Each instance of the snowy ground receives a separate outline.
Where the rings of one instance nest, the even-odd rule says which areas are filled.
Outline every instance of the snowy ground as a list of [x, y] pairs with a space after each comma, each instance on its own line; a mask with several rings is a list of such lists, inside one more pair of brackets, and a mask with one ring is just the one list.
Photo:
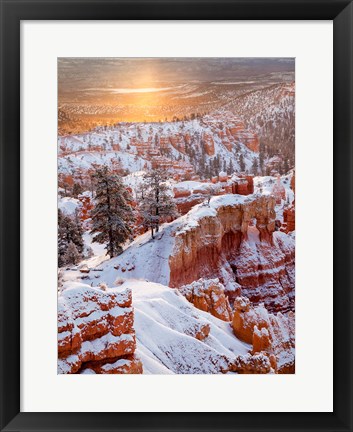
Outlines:
[[[211, 198], [210, 205], [201, 204], [196, 206], [187, 214], [168, 224], [163, 225], [155, 240], [151, 240], [149, 231], [138, 237], [131, 244], [126, 246], [123, 254], [113, 259], [108, 258], [104, 245], [92, 242], [92, 237], [88, 232], [84, 233], [85, 246], [92, 248], [93, 256], [84, 260], [77, 266], [72, 266], [61, 270], [61, 282], [67, 287], [78, 282], [95, 287], [104, 282], [111, 288], [117, 286], [128, 287], [132, 289], [137, 345], [137, 353], [143, 363], [145, 374], [201, 373], [218, 373], [236, 356], [248, 353], [251, 347], [237, 339], [234, 335], [230, 324], [197, 309], [176, 290], [168, 287], [169, 279], [169, 260], [174, 244], [174, 234], [180, 230], [190, 229], [199, 223], [200, 218], [216, 214], [216, 207], [249, 202], [255, 197], [230, 194]], [[255, 182], [255, 192], [271, 193], [275, 177], [256, 177]], [[204, 340], [199, 340], [195, 337], [198, 331], [208, 324], [211, 333]], [[293, 193], [289, 187], [290, 177], [283, 176], [282, 180], [289, 200], [293, 200]], [[249, 245], [258, 242], [256, 230], [249, 230]], [[74, 202], [63, 199], [61, 207], [72, 211]], [[138, 182], [140, 175], [136, 174], [128, 178], [133, 185]], [[82, 265], [90, 269], [88, 274], [79, 272]], [[194, 188], [192, 181], [184, 186]]]
[[[198, 310], [181, 295], [178, 291], [167, 286], [169, 279], [169, 268], [168, 261], [174, 242], [171, 232], [181, 228], [186, 229], [198, 223], [199, 218], [216, 212], [215, 208], [225, 203], [249, 200], [249, 197], [231, 195], [212, 198], [210, 207], [198, 205], [188, 214], [169, 224], [165, 224], [155, 240], [150, 240], [150, 232], [139, 236], [125, 251], [121, 256], [111, 259], [106, 256], [104, 246], [92, 242], [92, 238], [88, 233], [84, 233], [85, 244], [91, 247], [94, 255], [79, 264], [62, 270], [61, 275], [63, 285], [61, 291], [79, 282], [96, 287], [103, 281], [110, 287], [118, 286], [131, 288], [135, 313], [135, 327], [137, 342], [137, 353], [143, 362], [144, 373], [151, 374], [174, 373], [219, 373], [238, 355], [247, 353], [252, 347], [236, 339], [232, 331], [231, 324], [220, 320], [205, 312]], [[204, 339], [199, 341], [196, 337], [206, 326], [210, 326], [210, 334]], [[79, 272], [82, 266], [87, 266], [90, 270], [89, 274]], [[163, 285], [152, 281], [165, 281]], [[165, 260], [166, 265], [159, 265]]]
[[[162, 285], [138, 280], [128, 280], [121, 286], [131, 288], [133, 293], [133, 302], [135, 313], [135, 328], [137, 340], [137, 352], [143, 363], [145, 374], [174, 373], [216, 373], [220, 364], [224, 361], [222, 356], [232, 359], [237, 355], [247, 353], [251, 347], [237, 339], [232, 332], [230, 324], [214, 317], [208, 313], [198, 310], [183, 297], [177, 290], [166, 287]], [[211, 329], [209, 336], [202, 341], [195, 338], [195, 334], [202, 325], [209, 325]], [[214, 358], [214, 363], [209, 361]]]
[[[177, 290], [159, 284], [133, 279], [128, 279], [119, 288], [122, 292], [126, 288], [132, 289], [132, 294], [135, 320], [134, 325], [136, 334], [137, 346], [136, 353], [142, 362], [145, 374], [200, 374], [221, 373], [236, 356], [248, 353], [252, 346], [239, 341], [233, 334], [230, 323], [219, 320], [208, 313], [198, 310], [191, 304]], [[80, 284], [72, 280], [64, 283], [63, 290], [76, 289]], [[207, 337], [200, 340], [196, 337], [208, 326], [210, 331]]]

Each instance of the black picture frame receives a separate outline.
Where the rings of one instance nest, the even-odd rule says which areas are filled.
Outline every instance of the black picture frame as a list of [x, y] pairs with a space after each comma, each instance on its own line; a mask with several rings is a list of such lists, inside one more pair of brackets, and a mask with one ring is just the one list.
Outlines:
[[[352, 38], [353, 24], [353, 4], [348, 0], [192, 0], [188, 1], [126, 0], [0, 0], [1, 30], [1, 87], [0, 91], [1, 109], [0, 131], [1, 135], [0, 174], [1, 194], [0, 198], [1, 210], [0, 214], [1, 340], [0, 356], [1, 430], [6, 431], [113, 431], [308, 431], [352, 431], [352, 340], [352, 220], [353, 130], [352, 126], [353, 66]], [[168, 19], [241, 20], [245, 19], [278, 20], [333, 20], [334, 46], [334, 273], [334, 413], [78, 413], [20, 413], [20, 292], [21, 276], [20, 209], [21, 159], [20, 138], [20, 20], [103, 20], [107, 19]], [[324, 361], [324, 354], [322, 350], [320, 361]], [[312, 362], [315, 368], [315, 359], [307, 359]]]

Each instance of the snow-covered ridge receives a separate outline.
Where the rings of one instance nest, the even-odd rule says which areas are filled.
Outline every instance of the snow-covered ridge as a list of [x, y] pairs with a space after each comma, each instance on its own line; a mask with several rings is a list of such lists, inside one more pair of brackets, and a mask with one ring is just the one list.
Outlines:
[[[250, 142], [257, 139], [250, 131], [245, 130], [239, 118], [231, 113], [223, 113], [221, 117], [217, 116], [207, 115], [200, 119], [173, 122], [155, 123], [122, 123], [110, 128], [98, 128], [94, 131], [75, 135], [58, 136], [58, 149], [59, 153], [58, 164], [59, 172], [69, 174], [78, 169], [86, 171], [96, 165], [108, 164], [113, 167], [118, 165], [132, 173], [150, 167], [154, 161], [173, 164], [175, 171], [188, 171], [195, 174], [195, 170], [199, 170], [202, 162], [209, 164], [217, 158], [227, 165], [231, 165], [234, 170], [250, 169], [257, 154], [251, 150]], [[223, 122], [229, 126], [233, 132], [227, 132]], [[243, 160], [240, 164], [240, 154]]]

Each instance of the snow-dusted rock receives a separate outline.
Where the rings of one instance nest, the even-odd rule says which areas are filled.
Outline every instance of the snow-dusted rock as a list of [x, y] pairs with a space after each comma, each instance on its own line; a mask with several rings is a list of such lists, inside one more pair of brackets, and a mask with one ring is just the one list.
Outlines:
[[225, 294], [225, 288], [219, 281], [219, 279], [200, 279], [188, 285], [183, 286], [179, 288], [179, 291], [186, 297], [188, 301], [192, 303], [199, 309], [210, 313], [214, 316], [225, 321], [231, 321], [232, 317], [232, 311], [228, 299]]
[[281, 180], [280, 176], [277, 176], [276, 182], [275, 183], [272, 189], [272, 195], [274, 196], [276, 200], [276, 204], [281, 204], [281, 201], [286, 199], [286, 192]]
[[[127, 289], [114, 288], [106, 291], [83, 284], [72, 282], [64, 285], [58, 299], [58, 373], [78, 373], [87, 367], [98, 373], [107, 364], [114, 363], [119, 359], [129, 358], [132, 367], [130, 373], [142, 372], [142, 367], [139, 367], [139, 361], [133, 357], [136, 348], [136, 344], [133, 323], [133, 310], [131, 306], [131, 291]], [[127, 366], [120, 371], [128, 371]]]
[[275, 356], [276, 361], [272, 358], [272, 366], [277, 369], [278, 373], [294, 373], [295, 369], [295, 320], [294, 313], [290, 312], [286, 314], [279, 313], [276, 315], [269, 313], [263, 305], [253, 307], [248, 299], [244, 297], [238, 297], [234, 303], [233, 329], [236, 336], [240, 339], [253, 345], [253, 354], [264, 352], [269, 356]]
[[273, 242], [272, 236], [275, 226], [274, 198], [267, 196], [260, 196], [254, 195], [248, 196], [228, 195], [212, 198], [209, 205], [197, 206], [187, 214], [180, 229], [176, 231], [174, 246], [169, 260], [170, 272], [170, 286], [178, 287], [192, 282], [201, 278], [212, 278], [220, 275], [220, 268], [234, 256], [241, 243], [247, 240], [248, 234], [248, 227], [251, 221], [255, 218], [260, 241], [270, 244]]

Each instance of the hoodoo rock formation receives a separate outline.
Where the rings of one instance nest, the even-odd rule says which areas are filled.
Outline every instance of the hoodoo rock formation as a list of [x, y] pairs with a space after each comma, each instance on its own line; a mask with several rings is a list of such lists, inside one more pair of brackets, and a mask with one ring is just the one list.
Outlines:
[[194, 304], [194, 306], [201, 310], [206, 311], [218, 318], [224, 321], [231, 321], [232, 317], [232, 311], [228, 299], [225, 294], [225, 289], [218, 279], [213, 279], [207, 280], [201, 279], [178, 289], [186, 298], [190, 302]]
[[[291, 232], [295, 230], [295, 199], [294, 199], [291, 204], [285, 206], [283, 210], [283, 220], [284, 224], [285, 232]], [[291, 188], [295, 194], [295, 173], [293, 173], [290, 184]]]
[[286, 199], [286, 194], [285, 189], [282, 183], [281, 184], [281, 180], [280, 176], [277, 176], [276, 182], [273, 187], [272, 190], [272, 194], [275, 198], [276, 200], [276, 204], [281, 204], [281, 201]]
[[98, 288], [92, 288], [88, 285], [77, 283], [62, 291], [58, 299], [58, 373], [64, 374], [81, 373], [123, 373], [137, 374], [142, 372], [142, 363], [134, 355], [136, 344], [133, 323], [134, 318], [133, 314], [131, 290], [115, 288], [104, 291]]
[[265, 307], [261, 304], [255, 307], [251, 305], [249, 300], [245, 297], [238, 297], [234, 303], [233, 329], [236, 336], [240, 339], [248, 343], [253, 345], [253, 354], [260, 353], [266, 353], [269, 357], [272, 367], [279, 373], [295, 373], [295, 320], [294, 313], [290, 312], [286, 314], [279, 313], [275, 315], [268, 312]]
[[[249, 170], [255, 154], [259, 152], [259, 137], [257, 133], [245, 127], [243, 121], [234, 113], [222, 110], [193, 119], [173, 122], [133, 124], [119, 123], [111, 127], [96, 127], [92, 133], [84, 133], [76, 135], [63, 135], [58, 138], [60, 183], [61, 187], [72, 186], [74, 182], [80, 184], [89, 182], [91, 168], [107, 164], [112, 170], [120, 175], [126, 170], [132, 172], [148, 169], [149, 167], [166, 169], [174, 180], [195, 180], [199, 176], [204, 177], [206, 166], [210, 175], [214, 175], [215, 165], [220, 155], [228, 168], [218, 167], [231, 173], [230, 165], [235, 170]], [[242, 155], [245, 166], [239, 163], [239, 155]]]
[[253, 355], [249, 354], [241, 356], [238, 356], [235, 362], [233, 367], [236, 372], [240, 374], [265, 374], [269, 373], [274, 370], [272, 367], [271, 361], [269, 357], [266, 353], [257, 353]]
[[293, 202], [292, 204], [284, 207], [283, 212], [283, 217], [285, 232], [291, 232], [295, 230], [295, 205]]

